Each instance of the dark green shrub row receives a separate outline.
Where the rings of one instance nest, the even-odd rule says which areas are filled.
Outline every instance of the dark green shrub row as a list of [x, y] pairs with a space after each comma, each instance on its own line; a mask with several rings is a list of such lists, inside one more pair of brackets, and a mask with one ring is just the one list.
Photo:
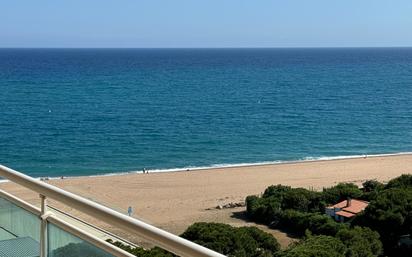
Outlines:
[[[412, 256], [411, 248], [401, 248], [398, 243], [400, 236], [412, 235], [412, 175], [403, 175], [384, 184], [373, 180], [364, 182], [362, 190], [352, 183], [342, 183], [330, 188], [326, 188], [321, 192], [314, 192], [300, 188], [296, 189], [281, 185], [271, 186], [266, 189], [262, 197], [250, 196], [246, 197], [247, 214], [254, 221], [270, 224], [274, 227], [289, 230], [301, 235], [307, 230], [316, 235], [342, 236], [343, 231], [352, 231], [348, 225], [337, 223], [332, 219], [323, 214], [325, 205], [334, 204], [349, 197], [363, 199], [371, 202], [362, 214], [356, 217], [351, 224], [368, 228], [378, 232], [383, 243], [386, 256]], [[347, 246], [348, 250], [347, 256], [376, 256], [374, 255], [357, 255], [350, 252], [351, 247]], [[350, 245], [356, 245], [355, 241]]]
[[354, 257], [367, 257], [380, 256], [382, 253], [382, 245], [379, 239], [379, 234], [367, 228], [356, 227], [352, 229], [346, 228], [339, 231], [335, 237], [322, 235], [314, 236], [309, 235], [305, 240], [302, 240], [291, 246], [287, 250], [278, 253], [278, 257]]
[[[387, 185], [374, 181], [364, 182], [362, 191], [353, 184], [340, 184], [334, 187], [325, 189], [321, 192], [316, 192], [300, 188], [296, 189], [279, 185], [269, 187], [261, 197], [249, 196], [246, 200], [248, 215], [253, 219], [261, 222], [270, 223], [275, 227], [293, 231], [301, 236], [306, 235], [302, 240], [292, 245], [285, 251], [279, 250], [279, 244], [271, 235], [253, 227], [235, 228], [225, 224], [213, 223], [195, 223], [184, 232], [182, 236], [197, 243], [229, 256], [238, 257], [313, 257], [317, 256], [346, 257], [371, 257], [382, 256], [382, 242], [384, 242], [385, 256], [412, 256], [411, 249], [397, 247], [399, 235], [412, 234], [412, 175], [404, 175], [390, 181]], [[355, 218], [351, 225], [338, 223], [322, 213], [325, 205], [345, 199], [348, 197], [372, 200], [364, 213]], [[57, 249], [53, 253], [53, 257], [70, 257], [74, 256], [103, 257], [111, 256], [85, 243], [73, 244]], [[139, 257], [170, 257], [176, 256], [159, 248], [147, 249], [130, 247], [117, 242], [111, 242], [115, 245]], [[381, 243], [379, 233], [382, 239]]]
[[255, 227], [244, 227], [236, 228], [226, 224], [216, 223], [206, 223], [202, 222], [200, 223], [196, 223], [192, 225], [181, 235], [182, 237], [216, 251], [228, 256], [245, 257], [268, 257], [275, 256], [275, 254], [280, 248], [279, 244], [273, 236]]
[[247, 213], [250, 218], [256, 221], [266, 223], [276, 222], [283, 211], [288, 210], [294, 210], [302, 212], [317, 213], [315, 212], [323, 213], [326, 205], [336, 203], [349, 197], [354, 198], [362, 198], [363, 193], [356, 185], [349, 183], [342, 183], [333, 187], [324, 189], [323, 192], [318, 192], [309, 190], [302, 188], [292, 188], [287, 186], [277, 185], [271, 186], [267, 188], [261, 197], [255, 196], [248, 196], [246, 199]]
[[273, 227], [278, 228], [296, 233], [298, 235], [304, 235], [306, 230], [308, 230], [313, 234], [320, 235], [324, 235], [335, 236], [340, 229], [348, 228], [348, 224], [339, 223], [335, 222], [332, 218], [324, 214], [314, 213], [305, 213], [293, 210], [287, 210], [282, 212], [276, 225], [273, 225]]

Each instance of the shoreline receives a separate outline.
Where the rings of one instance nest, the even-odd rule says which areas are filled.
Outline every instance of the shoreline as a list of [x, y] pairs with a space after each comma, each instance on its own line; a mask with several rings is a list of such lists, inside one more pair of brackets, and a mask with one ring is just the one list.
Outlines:
[[[362, 159], [368, 158], [383, 157], [398, 156], [411, 155], [412, 157], [412, 152], [399, 152], [395, 153], [392, 153], [356, 155], [338, 156], [312, 157], [305, 157], [305, 159], [287, 160], [268, 161], [252, 163], [225, 164], [214, 164], [210, 166], [205, 166], [182, 168], [160, 169], [147, 170], [154, 173], [182, 172], [189, 171], [198, 171], [216, 169], [241, 168], [246, 167], [267, 166], [289, 164], [309, 163], [316, 162], [321, 162], [339, 160]], [[92, 176], [112, 176], [124, 174], [138, 174], [142, 171], [128, 171], [130, 172], [114, 173], [110, 173], [98, 175], [89, 175]]]
[[[412, 155], [412, 152], [398, 152], [394, 153], [371, 154], [359, 155], [354, 155], [332, 156], [310, 157], [305, 157], [304, 159], [288, 160], [265, 161], [261, 162], [252, 163], [218, 164], [213, 164], [209, 166], [191, 166], [179, 168], [151, 169], [147, 169], [148, 172], [153, 173], [167, 173], [195, 171], [214, 170], [237, 168], [243, 168], [265, 166], [309, 163], [323, 162], [339, 160], [345, 160], [360, 159], [371, 158], [384, 157]], [[51, 180], [61, 180], [62, 178], [67, 179], [79, 179], [84, 178], [120, 176], [134, 174], [142, 174], [142, 170], [133, 170], [131, 171], [126, 171], [112, 172], [102, 173], [90, 175], [58, 176], [49, 177], [45, 176], [41, 177], [35, 177], [35, 179], [42, 180], [42, 179]], [[0, 179], [0, 183], [9, 182], [7, 180]]]

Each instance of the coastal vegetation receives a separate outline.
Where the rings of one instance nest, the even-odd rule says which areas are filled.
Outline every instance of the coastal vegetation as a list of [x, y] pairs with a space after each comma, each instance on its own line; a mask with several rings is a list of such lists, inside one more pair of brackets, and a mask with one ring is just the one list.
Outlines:
[[[199, 222], [192, 225], [180, 236], [228, 256], [239, 257], [309, 257], [313, 256], [350, 257], [408, 256], [412, 254], [410, 246], [401, 242], [401, 238], [409, 240], [412, 232], [412, 175], [402, 175], [385, 184], [372, 180], [364, 182], [361, 188], [352, 183], [342, 183], [319, 192], [302, 188], [294, 188], [282, 185], [274, 185], [267, 188], [261, 196], [247, 196], [246, 201], [246, 209], [247, 217], [255, 222], [267, 224], [271, 227], [285, 231], [300, 238], [300, 240], [290, 245], [285, 250], [281, 250], [278, 242], [273, 236], [255, 227], [233, 227], [227, 224]], [[344, 222], [337, 222], [331, 217], [325, 214], [325, 207], [348, 198], [353, 198], [370, 201], [364, 212]], [[175, 255], [156, 247], [151, 249], [135, 248], [116, 242], [111, 243], [137, 256], [144, 257], [171, 257]], [[67, 249], [60, 249], [57, 253], [65, 253]], [[66, 248], [73, 246], [69, 244]]]
[[275, 253], [280, 250], [280, 246], [276, 239], [271, 235], [255, 227], [242, 227], [236, 228], [226, 224], [216, 223], [206, 223], [202, 222], [200, 223], [196, 223], [190, 226], [181, 236], [189, 240], [219, 252], [228, 256], [245, 257], [266, 257], [275, 256]]
[[[351, 229], [347, 228], [340, 230], [335, 236], [317, 235], [313, 235], [309, 232], [306, 233], [303, 239], [293, 244], [284, 251], [280, 250], [280, 246], [274, 237], [267, 233], [255, 227], [245, 227], [235, 228], [227, 224], [215, 223], [194, 223], [180, 236], [221, 253], [227, 256], [236, 257], [307, 257], [315, 256], [358, 257], [368, 257], [379, 256], [382, 252], [382, 245], [379, 239], [379, 234], [368, 228], [355, 227]], [[139, 257], [169, 257], [176, 256], [157, 247], [147, 250], [139, 247], [135, 248], [125, 245], [119, 242], [110, 242], [115, 245]]]
[[[246, 200], [247, 216], [253, 221], [266, 224], [272, 227], [286, 231], [302, 238], [301, 242], [291, 246], [280, 256], [315, 256], [313, 255], [295, 254], [302, 249], [311, 249], [318, 252], [316, 256], [321, 256], [323, 251], [331, 252], [327, 246], [331, 244], [331, 249], [343, 249], [335, 242], [340, 241], [345, 247], [344, 256], [379, 256], [383, 254], [387, 256], [411, 256], [412, 252], [409, 245], [405, 245], [400, 242], [401, 237], [409, 240], [412, 233], [412, 175], [402, 175], [385, 184], [372, 180], [364, 182], [362, 188], [350, 183], [341, 183], [335, 186], [323, 189], [320, 193], [302, 188], [293, 188], [281, 185], [269, 186], [261, 196], [248, 196]], [[325, 213], [325, 207], [349, 198], [355, 198], [370, 201], [368, 207], [359, 215], [345, 222], [337, 222]]]

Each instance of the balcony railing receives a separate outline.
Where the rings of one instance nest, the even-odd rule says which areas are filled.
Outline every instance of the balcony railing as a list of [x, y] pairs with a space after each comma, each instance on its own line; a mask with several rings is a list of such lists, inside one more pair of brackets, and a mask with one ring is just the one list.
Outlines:
[[[11, 256], [43, 257], [84, 256], [113, 257], [132, 257], [133, 255], [114, 246], [79, 228], [60, 219], [47, 209], [47, 198], [55, 200], [132, 234], [140, 237], [164, 249], [183, 257], [221, 257], [225, 256], [141, 221], [115, 211], [109, 208], [84, 198], [28, 176], [4, 166], [0, 165], [0, 176], [35, 192], [39, 194], [41, 201], [41, 208], [35, 207], [0, 189], [0, 256]], [[10, 251], [5, 253], [1, 251]]]

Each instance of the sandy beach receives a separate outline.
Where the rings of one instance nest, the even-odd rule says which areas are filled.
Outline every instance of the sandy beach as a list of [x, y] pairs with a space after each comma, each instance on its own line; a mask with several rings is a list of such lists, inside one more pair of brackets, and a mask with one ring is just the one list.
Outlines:
[[[245, 207], [219, 210], [214, 207], [234, 202], [242, 202], [247, 195], [262, 193], [267, 186], [274, 184], [282, 184], [297, 187], [313, 188], [317, 190], [343, 182], [351, 182], [359, 184], [368, 179], [376, 179], [384, 182], [401, 174], [412, 173], [412, 155], [400, 155], [334, 160], [302, 162], [295, 163], [212, 169], [163, 173], [137, 174], [128, 174], [108, 176], [70, 178], [59, 180], [52, 180], [48, 182], [61, 188], [96, 201], [126, 214], [129, 205], [133, 207], [133, 216], [174, 233], [178, 234], [184, 231], [187, 226], [197, 221], [210, 221], [223, 222], [238, 226], [251, 224], [241, 219], [241, 213]], [[1, 183], [0, 188], [18, 196], [34, 204], [38, 204], [37, 195], [12, 183]], [[108, 224], [103, 224], [58, 203], [50, 201], [50, 205], [55, 206], [111, 231], [118, 232]], [[287, 244], [288, 239], [284, 234], [274, 231], [273, 233], [283, 244]], [[130, 240], [139, 241], [135, 237]]]

